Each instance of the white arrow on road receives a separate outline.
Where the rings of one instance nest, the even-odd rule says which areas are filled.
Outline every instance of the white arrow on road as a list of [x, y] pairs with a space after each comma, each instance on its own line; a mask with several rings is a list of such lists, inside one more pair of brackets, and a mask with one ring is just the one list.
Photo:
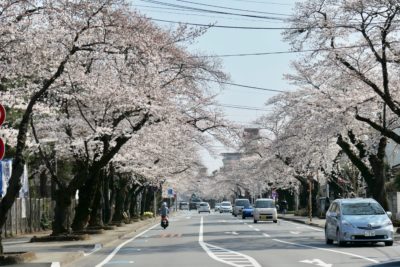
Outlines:
[[319, 259], [315, 259], [311, 260], [307, 260], [299, 261], [303, 263], [307, 263], [322, 267], [332, 267], [332, 264], [330, 264], [326, 263]]

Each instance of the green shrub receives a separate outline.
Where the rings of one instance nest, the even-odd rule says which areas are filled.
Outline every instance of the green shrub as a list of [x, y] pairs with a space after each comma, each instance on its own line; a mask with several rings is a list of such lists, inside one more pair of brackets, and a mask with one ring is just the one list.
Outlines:
[[154, 216], [153, 212], [147, 211], [145, 213], [144, 211], [143, 217], [146, 218], [152, 218]]

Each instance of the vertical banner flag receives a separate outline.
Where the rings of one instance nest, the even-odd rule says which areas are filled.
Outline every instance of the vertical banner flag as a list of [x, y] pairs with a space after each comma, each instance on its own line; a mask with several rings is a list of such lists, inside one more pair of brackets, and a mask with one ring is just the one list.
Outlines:
[[2, 189], [0, 193], [1, 193], [1, 197], [5, 197], [4, 196], [6, 193], [8, 185], [8, 182], [11, 176], [12, 170], [12, 160], [10, 159], [5, 159], [7, 160], [0, 161], [1, 167], [1, 176]]
[[[6, 112], [4, 106], [0, 104], [0, 126], [4, 123], [6, 116]], [[4, 156], [5, 152], [5, 144], [1, 137], [0, 138], [0, 159], [1, 161]]]

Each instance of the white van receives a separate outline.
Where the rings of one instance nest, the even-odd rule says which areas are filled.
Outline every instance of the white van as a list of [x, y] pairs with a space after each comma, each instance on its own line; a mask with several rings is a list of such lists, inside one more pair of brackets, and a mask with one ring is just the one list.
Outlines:
[[272, 221], [277, 224], [277, 210], [275, 205], [275, 201], [272, 199], [268, 199], [264, 198], [266, 199], [257, 199], [255, 202], [253, 213], [254, 221], [255, 224], [259, 221]]

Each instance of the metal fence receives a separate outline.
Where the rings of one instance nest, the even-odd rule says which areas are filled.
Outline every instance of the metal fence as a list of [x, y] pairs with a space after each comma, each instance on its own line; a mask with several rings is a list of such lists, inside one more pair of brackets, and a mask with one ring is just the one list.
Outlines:
[[40, 199], [34, 198], [17, 198], [14, 203], [8, 214], [6, 223], [3, 229], [2, 233], [3, 237], [8, 237], [23, 234], [36, 232], [44, 230], [48, 227], [51, 228], [51, 222], [53, 218], [54, 211], [54, 207], [55, 203], [49, 198], [44, 198]]

